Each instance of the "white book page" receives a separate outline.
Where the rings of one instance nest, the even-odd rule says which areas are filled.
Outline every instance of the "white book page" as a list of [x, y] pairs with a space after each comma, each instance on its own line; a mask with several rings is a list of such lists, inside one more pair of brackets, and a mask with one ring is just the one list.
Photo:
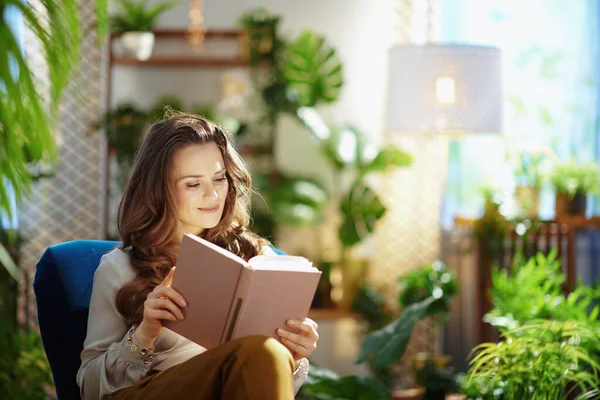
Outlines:
[[303, 257], [284, 255], [259, 255], [252, 258], [248, 261], [249, 265], [256, 269], [295, 270], [304, 270], [313, 268], [313, 263]]

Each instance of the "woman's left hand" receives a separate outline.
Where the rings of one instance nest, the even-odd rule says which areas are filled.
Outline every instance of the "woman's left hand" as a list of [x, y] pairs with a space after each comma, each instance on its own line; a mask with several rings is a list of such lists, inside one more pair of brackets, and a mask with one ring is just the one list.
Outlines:
[[292, 353], [295, 360], [298, 360], [309, 357], [316, 348], [319, 337], [317, 330], [318, 328], [318, 324], [309, 318], [307, 318], [302, 321], [296, 320], [291, 320], [287, 321], [288, 326], [300, 330], [300, 333], [296, 333], [282, 329], [278, 329], [277, 333], [280, 337], [282, 342]]

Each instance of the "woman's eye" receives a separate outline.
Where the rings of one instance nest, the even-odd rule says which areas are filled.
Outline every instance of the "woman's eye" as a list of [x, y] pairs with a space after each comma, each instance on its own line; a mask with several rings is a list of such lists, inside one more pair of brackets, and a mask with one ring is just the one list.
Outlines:
[[186, 186], [189, 188], [195, 188], [200, 186], [200, 184], [199, 183], [196, 183], [192, 184], [187, 184]]
[[226, 181], [226, 177], [223, 177], [215, 179], [216, 182], [222, 182]]

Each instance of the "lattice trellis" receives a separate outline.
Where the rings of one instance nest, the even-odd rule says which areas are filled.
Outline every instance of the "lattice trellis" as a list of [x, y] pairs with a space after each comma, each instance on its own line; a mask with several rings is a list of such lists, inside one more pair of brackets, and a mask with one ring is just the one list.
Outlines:
[[[374, 237], [375, 251], [368, 279], [375, 286], [389, 289], [388, 295], [391, 303], [397, 303], [398, 288], [394, 278], [440, 258], [440, 212], [447, 165], [447, 143], [439, 137], [431, 136], [408, 136], [388, 137], [385, 141], [410, 153], [413, 157], [413, 166], [384, 175], [378, 183], [379, 192], [388, 209], [387, 213], [378, 224]], [[400, 0], [396, 3], [398, 43], [417, 43], [435, 40], [436, 0]], [[439, 335], [433, 320], [427, 319], [417, 324], [408, 348], [398, 370], [400, 378], [399, 386], [408, 387], [413, 386], [412, 359], [416, 353], [425, 351], [430, 352], [436, 351]]]
[[[98, 43], [94, 29], [86, 29], [84, 25], [80, 67], [63, 95], [58, 136], [59, 147], [59, 162], [54, 177], [41, 180], [35, 184], [32, 195], [21, 207], [19, 217], [21, 234], [27, 239], [21, 251], [21, 267], [22, 275], [18, 308], [19, 323], [36, 326], [35, 299], [32, 286], [36, 263], [48, 246], [69, 240], [102, 238], [101, 224], [103, 211], [104, 142], [99, 135], [90, 133], [90, 125], [99, 119], [103, 93], [103, 53]], [[25, 33], [25, 50], [30, 67], [38, 80], [40, 89], [47, 87], [46, 65], [36, 38], [29, 30]], [[89, 26], [96, 21], [95, 5], [93, 1], [80, 0], [80, 20]], [[31, 3], [43, 11], [39, 2]]]

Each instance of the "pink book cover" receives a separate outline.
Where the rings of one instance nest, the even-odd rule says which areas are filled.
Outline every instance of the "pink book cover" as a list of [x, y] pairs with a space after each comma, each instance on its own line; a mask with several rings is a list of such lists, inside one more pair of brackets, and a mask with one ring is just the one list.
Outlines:
[[303, 319], [307, 316], [322, 273], [306, 260], [289, 256], [260, 256], [248, 262], [230, 252], [194, 235], [186, 235], [183, 239], [177, 261], [177, 268], [171, 286], [182, 294], [189, 306], [183, 308], [184, 321], [164, 321], [164, 326], [208, 349], [229, 340], [255, 334], [265, 335], [277, 338], [276, 329], [286, 327], [286, 319]]

